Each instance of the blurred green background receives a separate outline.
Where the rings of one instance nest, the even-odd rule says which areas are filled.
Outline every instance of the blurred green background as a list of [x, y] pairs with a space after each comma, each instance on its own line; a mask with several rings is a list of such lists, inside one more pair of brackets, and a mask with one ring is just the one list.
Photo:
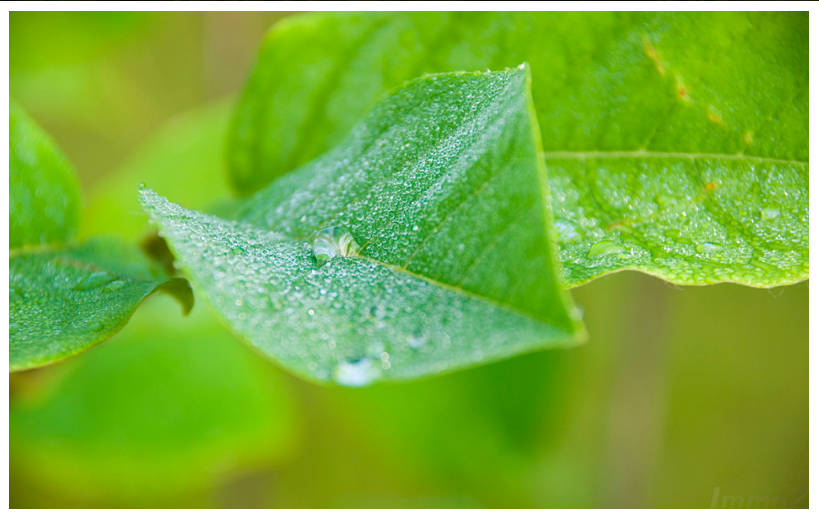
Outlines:
[[[726, 496], [767, 498], [769, 506], [808, 507], [808, 283], [765, 291], [730, 285], [682, 289], [640, 274], [622, 272], [572, 291], [584, 311], [590, 341], [577, 349], [541, 352], [470, 370], [411, 383], [353, 389], [318, 387], [289, 375], [236, 340], [203, 303], [186, 319], [168, 296], [152, 296], [121, 333], [92, 350], [51, 367], [10, 376], [10, 507], [396, 507], [585, 507], [608, 506], [707, 507]], [[10, 92], [54, 138], [77, 169], [84, 195], [83, 235], [114, 232], [138, 241], [150, 228], [136, 201], [136, 187], [141, 180], [185, 206], [206, 209], [228, 194], [221, 149], [232, 103], [248, 74], [265, 30], [287, 13], [14, 13], [10, 15]]]

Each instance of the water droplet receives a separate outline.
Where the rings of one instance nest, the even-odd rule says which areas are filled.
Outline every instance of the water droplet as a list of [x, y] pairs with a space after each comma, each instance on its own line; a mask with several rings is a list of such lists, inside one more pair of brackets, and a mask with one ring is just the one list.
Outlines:
[[418, 349], [422, 347], [427, 343], [428, 339], [425, 333], [421, 330], [416, 329], [411, 335], [407, 337], [407, 342], [410, 347], [414, 349]]
[[387, 314], [385, 309], [383, 307], [379, 306], [374, 306], [370, 308], [370, 315], [380, 320], [385, 318]]
[[722, 249], [722, 247], [718, 245], [708, 242], [704, 242], [696, 246], [696, 251], [701, 252], [710, 253], [718, 251]]
[[127, 284], [121, 280], [114, 280], [107, 284], [102, 290], [104, 292], [111, 292], [116, 291], [124, 287]]
[[115, 280], [116, 277], [105, 271], [99, 271], [92, 273], [74, 286], [73, 290], [83, 291], [89, 289], [98, 288], [106, 285]]
[[780, 212], [778, 208], [769, 207], [761, 210], [761, 215], [762, 219], [766, 220], [770, 220], [775, 219], [780, 216]]
[[319, 267], [323, 265], [337, 256], [346, 257], [356, 256], [360, 247], [349, 232], [339, 227], [331, 227], [320, 230], [316, 234], [313, 244], [313, 253]]
[[593, 245], [590, 249], [588, 253], [589, 258], [602, 256], [610, 254], [623, 252], [622, 248], [611, 241], [600, 241]]
[[575, 243], [580, 241], [581, 237], [574, 225], [562, 220], [556, 220], [554, 225], [558, 235], [559, 241], [563, 243]]
[[343, 361], [336, 366], [333, 373], [333, 377], [339, 384], [347, 386], [358, 387], [366, 385], [372, 382], [380, 376], [380, 371], [372, 359], [365, 357], [352, 362]]

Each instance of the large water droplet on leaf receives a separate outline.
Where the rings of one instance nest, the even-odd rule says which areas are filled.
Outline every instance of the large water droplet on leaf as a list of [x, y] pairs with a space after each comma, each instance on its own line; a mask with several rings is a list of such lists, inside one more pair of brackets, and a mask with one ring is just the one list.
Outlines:
[[367, 385], [381, 376], [381, 370], [372, 359], [367, 356], [356, 361], [349, 362], [343, 361], [337, 365], [334, 371], [333, 376], [336, 382], [342, 385], [357, 387]]
[[73, 290], [83, 291], [89, 289], [98, 288], [107, 285], [116, 279], [114, 276], [107, 272], [103, 271], [98, 271], [90, 274], [74, 286]]
[[360, 247], [349, 232], [339, 227], [330, 227], [321, 230], [316, 233], [313, 244], [313, 253], [319, 267], [337, 256], [348, 257], [357, 255]]
[[414, 349], [418, 349], [422, 347], [427, 343], [428, 339], [426, 335], [422, 330], [416, 329], [412, 334], [408, 336], [407, 341], [409, 346]]

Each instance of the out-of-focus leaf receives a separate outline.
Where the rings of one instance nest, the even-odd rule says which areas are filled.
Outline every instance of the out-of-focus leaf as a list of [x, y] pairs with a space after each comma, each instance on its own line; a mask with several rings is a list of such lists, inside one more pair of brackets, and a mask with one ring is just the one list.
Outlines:
[[31, 246], [37, 246], [64, 242], [74, 237], [79, 223], [80, 213], [80, 199], [79, 188], [70, 165], [48, 136], [28, 117], [19, 105], [12, 101], [10, 105], [9, 130], [10, 134], [9, 195], [9, 249]]
[[79, 191], [69, 165], [45, 135], [15, 104], [10, 105], [10, 216], [9, 307], [9, 368], [13, 371], [41, 366], [80, 352], [121, 330], [141, 301], [157, 289], [168, 291], [179, 299], [186, 314], [193, 304], [193, 297], [187, 282], [181, 279], [170, 279], [135, 248], [110, 239], [94, 240], [78, 243], [73, 241], [79, 218]]
[[[361, 386], [377, 379], [408, 379], [470, 366], [537, 349], [575, 343], [583, 336], [567, 295], [560, 289], [548, 238], [550, 219], [544, 203], [545, 179], [528, 87], [528, 69], [521, 67], [503, 72], [445, 74], [420, 78], [387, 97], [338, 149], [283, 178], [247, 202], [239, 224], [187, 210], [146, 189], [141, 192], [142, 205], [156, 222], [192, 283], [245, 339], [290, 369], [309, 379]], [[346, 249], [324, 266], [317, 263], [318, 243], [328, 228], [364, 247], [355, 257], [344, 257]]]
[[600, 13], [348, 13], [314, 14], [291, 18], [276, 26], [265, 41], [254, 72], [239, 103], [230, 134], [228, 155], [232, 182], [239, 193], [251, 193], [337, 144], [386, 90], [422, 73], [509, 67], [525, 60], [532, 64], [532, 88], [547, 165], [565, 283], [570, 287], [619, 269], [638, 269], [684, 285], [731, 281], [760, 287], [797, 282], [808, 277], [808, 19], [806, 13]]
[[117, 233], [124, 236], [138, 238], [147, 230], [148, 222], [134, 194], [135, 188], [141, 183], [145, 183], [173, 198], [188, 207], [201, 209], [229, 192], [225, 175], [223, 145], [231, 105], [227, 102], [220, 102], [175, 118], [158, 132], [126, 165], [96, 185], [87, 202], [80, 234]]
[[45, 386], [12, 400], [10, 414], [11, 467], [18, 478], [30, 479], [35, 487], [47, 489], [51, 494], [100, 506], [149, 506], [213, 487], [227, 476], [256, 468], [275, 465], [293, 453], [297, 427], [288, 390], [274, 367], [243, 347], [202, 305], [185, 320], [179, 320], [167, 298], [151, 300], [133, 319], [127, 329], [103, 345], [54, 369]]

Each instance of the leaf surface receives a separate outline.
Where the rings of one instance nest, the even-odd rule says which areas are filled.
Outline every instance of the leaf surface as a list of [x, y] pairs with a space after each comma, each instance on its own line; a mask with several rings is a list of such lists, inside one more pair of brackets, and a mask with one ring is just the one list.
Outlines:
[[532, 66], [532, 89], [547, 164], [565, 283], [570, 287], [619, 269], [638, 269], [681, 284], [709, 284], [725, 280], [763, 287], [796, 282], [808, 278], [808, 25], [805, 13], [334, 13], [297, 16], [279, 23], [268, 35], [234, 117], [228, 151], [231, 180], [239, 193], [250, 193], [336, 145], [388, 89], [425, 72], [504, 68], [527, 60]]
[[9, 263], [9, 356], [10, 370], [15, 371], [48, 364], [80, 352], [106, 339], [120, 330], [143, 300], [156, 290], [163, 290], [178, 298], [186, 314], [191, 308], [194, 300], [185, 279], [170, 279], [160, 271], [158, 266], [151, 263], [134, 247], [109, 238], [95, 238], [78, 245], [68, 245], [52, 251], [41, 250], [13, 254]]
[[121, 329], [144, 298], [159, 289], [169, 292], [179, 299], [186, 314], [193, 304], [193, 295], [184, 279], [171, 279], [137, 249], [112, 238], [96, 238], [80, 243], [73, 241], [79, 221], [79, 195], [77, 183], [68, 164], [41, 130], [12, 102], [10, 121], [10, 224], [9, 277], [9, 367], [11, 371], [33, 368], [57, 361], [86, 349], [106, 339]]
[[[543, 200], [546, 187], [537, 128], [531, 105], [528, 69], [523, 67], [503, 72], [442, 74], [420, 78], [386, 97], [337, 149], [270, 185], [247, 202], [237, 223], [186, 210], [149, 190], [140, 191], [143, 206], [156, 222], [195, 288], [254, 346], [306, 378], [359, 386], [380, 379], [407, 379], [465, 367], [541, 348], [575, 344], [583, 335], [567, 295], [560, 289], [549, 239], [551, 219]], [[337, 257], [319, 268], [312, 247], [317, 232], [329, 228], [344, 229], [362, 248], [356, 257]]]

